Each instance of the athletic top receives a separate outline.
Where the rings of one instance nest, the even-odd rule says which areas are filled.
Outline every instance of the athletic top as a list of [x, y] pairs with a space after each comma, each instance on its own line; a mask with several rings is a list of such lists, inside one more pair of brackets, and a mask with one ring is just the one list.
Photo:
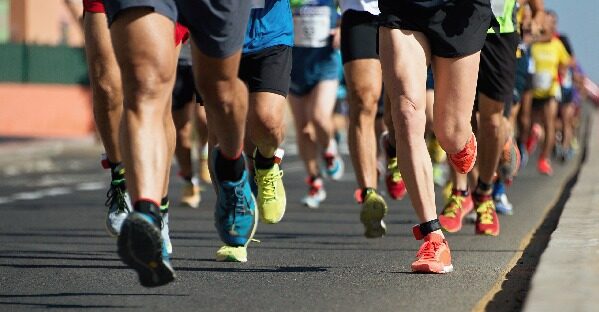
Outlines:
[[180, 66], [192, 66], [191, 45], [190, 41], [189, 41], [185, 43], [182, 43], [177, 65]]
[[244, 1], [252, 1], [254, 7], [251, 11], [242, 52], [245, 54], [260, 51], [266, 48], [278, 45], [282, 45], [293, 46], [293, 20], [289, 0], [241, 0]]
[[294, 43], [296, 47], [315, 48], [321, 48], [330, 46], [331, 42], [331, 29], [336, 27], [338, 17], [336, 7], [334, 0], [292, 0], [294, 35], [295, 33]]
[[[516, 16], [517, 12], [516, 7], [516, 0], [491, 0], [491, 7], [494, 14], [499, 25], [499, 33], [512, 33], [516, 31], [516, 24], [517, 20]], [[488, 31], [488, 33], [495, 33], [495, 28], [491, 27]]]
[[339, 4], [342, 12], [349, 10], [362, 11], [370, 12], [368, 13], [375, 15], [379, 15], [380, 11], [378, 5], [378, 0], [339, 0]]
[[558, 76], [559, 66], [565, 66], [569, 65], [571, 58], [564, 46], [558, 38], [552, 38], [551, 41], [534, 43], [531, 48], [531, 56], [534, 60], [535, 64], [535, 73], [533, 77], [533, 98], [541, 98], [554, 97], [558, 95], [560, 90], [560, 86]]

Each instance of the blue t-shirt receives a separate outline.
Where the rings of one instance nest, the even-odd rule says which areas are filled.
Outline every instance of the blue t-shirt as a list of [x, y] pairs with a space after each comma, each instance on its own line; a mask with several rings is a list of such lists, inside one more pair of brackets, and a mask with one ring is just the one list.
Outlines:
[[[255, 8], [251, 10], [242, 53], [250, 53], [257, 52], [270, 47], [278, 45], [282, 45], [293, 46], [293, 22], [290, 4], [289, 0], [252, 0], [256, 3], [264, 3], [263, 8]], [[244, 1], [252, 1], [250, 0], [241, 0]]]

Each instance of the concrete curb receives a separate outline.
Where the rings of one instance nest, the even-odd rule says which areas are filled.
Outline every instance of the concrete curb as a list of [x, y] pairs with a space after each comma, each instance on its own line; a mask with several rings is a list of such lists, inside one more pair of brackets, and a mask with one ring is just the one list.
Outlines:
[[571, 196], [564, 208], [556, 230], [552, 233], [550, 241], [542, 256], [533, 278], [525, 306], [523, 310], [528, 312], [545, 311], [597, 311], [599, 304], [599, 297], [595, 295], [599, 289], [599, 225], [599, 175], [599, 115], [599, 111], [593, 111], [586, 158], [576, 184], [572, 190]]

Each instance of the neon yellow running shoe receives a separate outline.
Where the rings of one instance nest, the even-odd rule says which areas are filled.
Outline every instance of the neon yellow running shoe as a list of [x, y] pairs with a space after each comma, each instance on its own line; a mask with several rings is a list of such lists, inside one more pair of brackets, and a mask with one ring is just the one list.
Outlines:
[[247, 262], [247, 246], [242, 246], [234, 247], [232, 246], [224, 245], [217, 251], [216, 256], [216, 261], [223, 262]]
[[259, 211], [260, 220], [265, 223], [274, 224], [279, 222], [283, 217], [286, 207], [286, 196], [282, 178], [284, 173], [276, 162], [271, 169], [255, 169], [255, 181], [257, 185], [258, 192], [257, 197], [257, 203]]
[[431, 158], [432, 162], [436, 164], [439, 164], [445, 161], [447, 157], [445, 151], [444, 151], [436, 138], [432, 137], [427, 140], [427, 148]]
[[365, 227], [365, 237], [370, 238], [378, 238], [384, 236], [387, 231], [385, 223], [383, 220], [387, 213], [388, 208], [384, 199], [376, 193], [376, 190], [372, 189], [367, 189], [364, 196], [361, 201], [362, 207], [360, 218], [361, 221]]
[[445, 185], [442, 190], [442, 194], [445, 205], [447, 205], [452, 194], [453, 184], [451, 180], [447, 180], [449, 181], [446, 181]]

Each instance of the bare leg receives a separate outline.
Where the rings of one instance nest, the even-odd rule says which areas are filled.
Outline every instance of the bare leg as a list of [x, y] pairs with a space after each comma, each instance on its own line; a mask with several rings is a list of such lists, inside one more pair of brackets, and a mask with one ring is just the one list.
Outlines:
[[377, 188], [377, 162], [376, 153], [377, 149], [373, 148], [373, 144], [377, 139], [375, 131], [375, 120], [378, 101], [381, 95], [382, 81], [382, 76], [379, 59], [361, 59], [349, 62], [344, 65], [346, 81], [347, 81], [349, 106], [349, 119], [348, 140], [352, 162], [355, 172], [357, 181], [360, 188]]
[[549, 158], [554, 147], [555, 143], [555, 122], [557, 114], [557, 108], [558, 104], [555, 98], [551, 98], [543, 107], [543, 120], [545, 127], [545, 138], [544, 142], [543, 149], [540, 156], [542, 158]]
[[318, 147], [314, 137], [312, 124], [309, 119], [308, 109], [307, 104], [305, 104], [308, 95], [301, 97], [290, 95], [289, 100], [292, 109], [292, 113], [295, 121], [297, 146], [301, 157], [310, 176], [317, 176], [319, 173], [319, 168], [317, 160], [317, 151]]
[[[502, 149], [506, 141], [507, 130], [503, 115], [504, 106], [503, 102], [494, 100], [481, 93], [479, 95], [479, 104], [480, 120], [478, 124], [477, 136], [479, 137], [478, 144], [478, 157], [477, 161], [479, 172], [479, 179], [486, 184], [491, 185], [493, 180], [501, 154]], [[487, 191], [486, 193], [490, 193], [493, 189]]]
[[[172, 43], [174, 34], [174, 23], [164, 16], [143, 8], [136, 8], [122, 12], [117, 20], [112, 24], [111, 33], [116, 56], [122, 72], [125, 112], [121, 127], [122, 150], [125, 165], [129, 191], [134, 201], [142, 198], [152, 200], [158, 203], [164, 194], [165, 178], [171, 156], [169, 150], [169, 130], [165, 121], [170, 115], [170, 102], [176, 63], [175, 47]], [[150, 45], [153, 49], [146, 49]]]
[[285, 127], [284, 121], [285, 109], [285, 97], [280, 95], [268, 92], [256, 92], [249, 95], [250, 107], [248, 115], [248, 136], [260, 152], [262, 156], [269, 158], [273, 157], [277, 148], [279, 147], [283, 140]]
[[195, 104], [193, 101], [186, 104], [180, 109], [173, 111], [172, 114], [176, 130], [176, 143], [175, 154], [180, 170], [180, 174], [185, 177], [189, 177], [193, 176], [192, 159], [191, 154], [192, 142], [191, 138], [192, 132], [192, 123], [190, 119], [193, 114]]

